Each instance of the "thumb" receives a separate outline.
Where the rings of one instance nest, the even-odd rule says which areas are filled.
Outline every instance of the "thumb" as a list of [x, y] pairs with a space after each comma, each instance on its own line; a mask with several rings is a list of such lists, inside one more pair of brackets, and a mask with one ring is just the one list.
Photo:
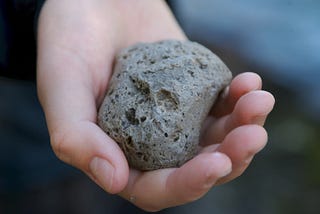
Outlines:
[[88, 175], [98, 184], [108, 192], [113, 193], [119, 192], [126, 186], [129, 174], [129, 168], [125, 157], [118, 145], [110, 138], [95, 124], [97, 112], [97, 98], [99, 89], [104, 88], [94, 82], [90, 72], [86, 70], [87, 66], [81, 61], [62, 50], [53, 49], [48, 49], [46, 54], [39, 55], [38, 62], [37, 78], [38, 96], [44, 110], [49, 131], [52, 148], [58, 157], [65, 162], [74, 166], [85, 172]]
[[[84, 68], [88, 67], [80, 60], [75, 57], [69, 57], [70, 54], [56, 49], [51, 53], [49, 48], [46, 54], [39, 55], [37, 76], [38, 96], [44, 110], [49, 131], [52, 148], [58, 157], [65, 162], [74, 166], [83, 171], [98, 184], [108, 192], [113, 193], [119, 192], [126, 186], [129, 174], [129, 168], [125, 157], [118, 145], [110, 138], [95, 124], [97, 112], [97, 92], [101, 87], [90, 77], [91, 73]], [[69, 66], [65, 66], [67, 61]]]
[[88, 121], [80, 122], [76, 125], [72, 124], [68, 126], [62, 125], [59, 129], [51, 131], [50, 135], [51, 137], [51, 145], [56, 155], [63, 161], [78, 168], [84, 172], [101, 187], [106, 191], [113, 194], [119, 192], [124, 189], [128, 181], [128, 177], [129, 169], [125, 158], [122, 152], [116, 143], [110, 138], [95, 124]]

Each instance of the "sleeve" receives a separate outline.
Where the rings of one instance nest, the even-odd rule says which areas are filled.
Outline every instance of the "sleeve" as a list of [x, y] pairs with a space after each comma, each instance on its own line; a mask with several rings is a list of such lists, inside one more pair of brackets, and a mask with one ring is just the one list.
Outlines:
[[3, 76], [16, 79], [31, 80], [35, 80], [36, 72], [36, 39], [39, 15], [46, 0], [11, 0], [6, 1], [0, 0], [0, 76]]

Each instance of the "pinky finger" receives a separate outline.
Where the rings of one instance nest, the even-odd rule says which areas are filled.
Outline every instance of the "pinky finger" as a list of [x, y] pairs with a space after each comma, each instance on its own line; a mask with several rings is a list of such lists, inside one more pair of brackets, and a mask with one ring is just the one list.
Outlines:
[[226, 176], [218, 180], [216, 184], [219, 185], [230, 181], [241, 175], [247, 168], [256, 154], [264, 148], [267, 142], [267, 133], [263, 127], [256, 125], [246, 125], [237, 128], [228, 134], [222, 143], [217, 149], [217, 151], [221, 152], [227, 155], [231, 159], [232, 163], [232, 172]]

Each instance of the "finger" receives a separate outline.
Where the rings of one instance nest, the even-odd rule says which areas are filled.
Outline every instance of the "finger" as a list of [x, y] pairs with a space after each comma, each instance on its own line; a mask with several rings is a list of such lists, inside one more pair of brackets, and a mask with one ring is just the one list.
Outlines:
[[[50, 60], [45, 53], [40, 57], [37, 76], [38, 80], [38, 90], [39, 98], [45, 113], [50, 135], [52, 148], [58, 157], [62, 160], [80, 169], [89, 175], [108, 192], [113, 193], [121, 191], [126, 184], [129, 172], [126, 160], [123, 154], [114, 141], [112, 140], [95, 125], [96, 115], [97, 109], [95, 100], [96, 94], [90, 83], [92, 80], [83, 70], [82, 62], [75, 57], [70, 61], [63, 51], [58, 54], [51, 54]], [[65, 67], [65, 59], [70, 63]], [[62, 76], [60, 72], [65, 73]]]
[[200, 154], [185, 164], [181, 168], [175, 169], [165, 169], [148, 172], [138, 175], [136, 174], [130, 178], [129, 184], [125, 191], [121, 195], [129, 200], [139, 207], [148, 211], [155, 211], [172, 206], [177, 206], [197, 199], [204, 195], [215, 183], [220, 178], [230, 173], [231, 167], [231, 163], [228, 157], [221, 153], [208, 153], [204, 154]]
[[[46, 115], [50, 136], [51, 144], [54, 151], [60, 159], [82, 170], [93, 178], [107, 191], [111, 193], [115, 193], [121, 191], [126, 184], [128, 177], [128, 168], [125, 157], [115, 142], [108, 137], [95, 123], [96, 111], [95, 104], [91, 95], [85, 88], [74, 79], [72, 83], [64, 80], [59, 81], [59, 87], [49, 91], [39, 89], [41, 92], [41, 101]], [[52, 82], [56, 80], [54, 76], [49, 80]], [[50, 82], [45, 85], [51, 87]], [[69, 86], [68, 90], [64, 89]]]
[[[109, 34], [108, 23], [102, 24], [95, 19], [101, 12], [96, 4], [89, 6], [89, 2], [81, 2], [79, 8], [71, 7], [75, 2], [49, 1], [43, 9], [40, 16], [38, 34], [37, 82], [39, 98], [45, 113], [53, 150], [60, 159], [78, 168], [86, 173], [109, 193], [116, 193], [122, 190], [127, 183], [129, 171], [125, 157], [116, 143], [112, 140], [95, 124], [97, 108], [97, 100], [104, 92], [108, 78], [111, 73], [112, 61], [114, 54], [114, 46], [115, 42], [111, 34]], [[84, 24], [91, 27], [83, 28]], [[78, 17], [79, 13], [83, 15]]]
[[259, 75], [255, 73], [250, 72], [246, 72], [238, 75], [234, 78], [230, 84], [231, 85], [224, 90], [219, 98], [218, 102], [216, 102], [216, 104], [213, 108], [211, 114], [215, 117], [219, 117], [223, 116], [232, 112], [236, 103], [241, 96], [251, 91], [258, 90], [260, 90], [262, 86], [262, 81]]
[[76, 124], [70, 124], [70, 126], [61, 126], [62, 129], [55, 130], [51, 135], [51, 144], [55, 153], [60, 159], [69, 164], [78, 168], [87, 174], [98, 184], [109, 193], [118, 193], [124, 188], [127, 182], [129, 169], [128, 168], [126, 160], [122, 152], [114, 141], [107, 136], [98, 126], [90, 122], [81, 122], [81, 121]]
[[257, 91], [252, 91], [244, 95], [238, 100], [232, 113], [221, 118], [215, 120], [211, 119], [212, 123], [208, 127], [201, 143], [202, 146], [208, 145], [214, 143], [220, 143], [228, 133], [236, 127], [248, 124], [252, 124], [263, 125], [268, 115], [273, 108], [275, 101], [274, 97], [268, 92], [259, 90]]
[[225, 139], [219, 146], [215, 145], [210, 146], [205, 148], [202, 152], [213, 152], [217, 151], [225, 154], [231, 159], [232, 163], [232, 172], [225, 177], [222, 178], [216, 183], [219, 184], [225, 183], [241, 175], [248, 166], [253, 158], [255, 154], [262, 150], [265, 146], [267, 141], [267, 134], [264, 128], [260, 126], [256, 125], [246, 125], [237, 128], [232, 131], [227, 135]]

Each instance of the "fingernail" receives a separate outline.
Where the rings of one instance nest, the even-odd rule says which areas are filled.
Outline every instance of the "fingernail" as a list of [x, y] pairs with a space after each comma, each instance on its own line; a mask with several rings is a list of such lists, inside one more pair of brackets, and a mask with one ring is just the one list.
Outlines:
[[[231, 164], [230, 167], [225, 167], [224, 171], [221, 172], [220, 177], [223, 177], [229, 174], [232, 170]], [[226, 156], [225, 154], [218, 152], [213, 152], [215, 153], [211, 154], [217, 158], [221, 158], [220, 159], [223, 157], [224, 159]]]
[[111, 190], [113, 182], [114, 170], [113, 166], [106, 160], [98, 157], [94, 157], [90, 163], [89, 167], [90, 167], [91, 172], [94, 177], [94, 178], [98, 180], [99, 184], [103, 186], [105, 190], [109, 192]]
[[[211, 176], [209, 175], [205, 185], [205, 187], [209, 188], [214, 185], [217, 181], [219, 179], [222, 177], [224, 177], [231, 173], [232, 169], [231, 165], [230, 167], [225, 167], [225, 169], [219, 174], [221, 175], [215, 175]], [[225, 155], [219, 152], [213, 152], [215, 153], [211, 154], [217, 158], [221, 159]]]

